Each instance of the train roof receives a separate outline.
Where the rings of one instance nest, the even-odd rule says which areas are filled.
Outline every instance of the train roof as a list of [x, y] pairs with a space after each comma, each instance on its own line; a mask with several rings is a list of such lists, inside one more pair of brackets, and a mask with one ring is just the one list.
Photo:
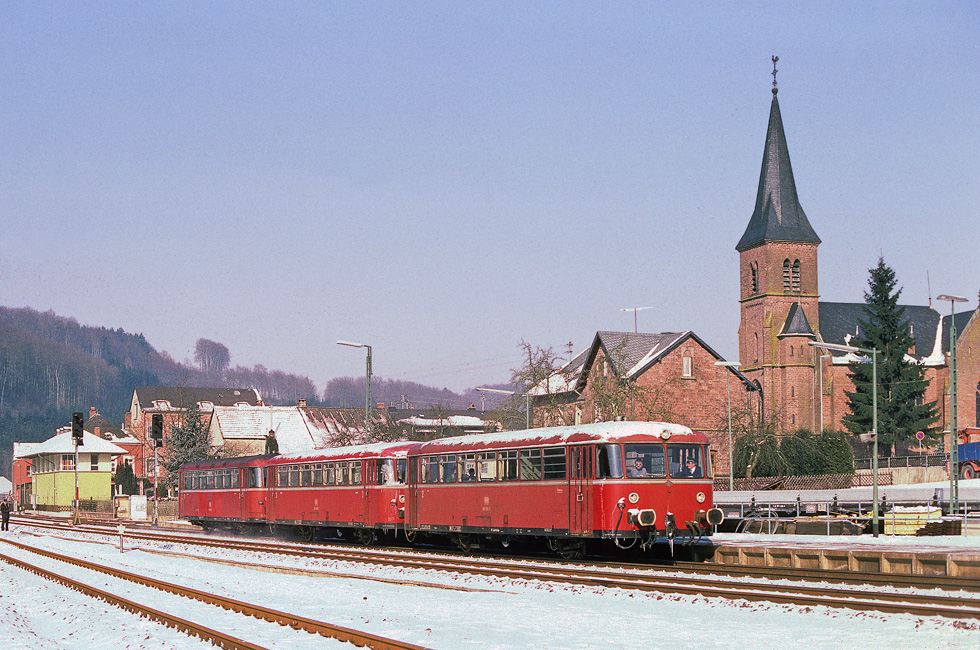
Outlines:
[[618, 421], [601, 423], [460, 436], [443, 438], [423, 443], [410, 452], [414, 455], [466, 450], [506, 448], [518, 446], [540, 446], [576, 443], [650, 442], [654, 439], [691, 443], [707, 443], [707, 437], [683, 425], [673, 423]]
[[328, 461], [340, 458], [371, 458], [388, 455], [399, 456], [405, 456], [410, 448], [418, 444], [417, 442], [408, 442], [383, 443], [320, 449], [303, 452], [275, 455], [264, 455], [197, 461], [183, 465], [181, 469], [218, 469], [245, 466], [255, 464], [281, 464], [286, 463]]

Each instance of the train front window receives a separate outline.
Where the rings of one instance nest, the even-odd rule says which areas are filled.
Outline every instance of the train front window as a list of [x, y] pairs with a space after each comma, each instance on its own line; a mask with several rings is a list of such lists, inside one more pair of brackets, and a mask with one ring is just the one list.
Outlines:
[[703, 449], [701, 445], [668, 445], [668, 458], [671, 478], [701, 478], [705, 477]]
[[406, 483], [406, 478], [408, 467], [408, 458], [400, 458], [396, 460], [396, 478], [398, 483], [402, 484]]
[[596, 478], [623, 478], [623, 465], [622, 452], [619, 445], [600, 445], [597, 450]]
[[627, 444], [623, 446], [627, 478], [662, 478], [666, 476], [666, 466], [664, 444]]
[[260, 467], [248, 467], [245, 472], [246, 474], [246, 488], [258, 488], [262, 487], [262, 476]]
[[395, 460], [396, 459], [387, 458], [383, 459], [379, 459], [378, 464], [379, 465], [378, 480], [378, 485], [390, 485], [396, 483]]

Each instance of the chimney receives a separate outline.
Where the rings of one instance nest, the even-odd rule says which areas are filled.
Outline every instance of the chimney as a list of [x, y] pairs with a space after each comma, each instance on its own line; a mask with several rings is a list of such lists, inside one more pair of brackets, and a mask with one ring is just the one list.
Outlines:
[[307, 405], [307, 400], [303, 398], [302, 398], [298, 400], [298, 407], [306, 407]]
[[98, 411], [96, 407], [92, 406], [91, 408], [90, 406], [90, 413], [89, 418], [93, 417], [98, 414]]

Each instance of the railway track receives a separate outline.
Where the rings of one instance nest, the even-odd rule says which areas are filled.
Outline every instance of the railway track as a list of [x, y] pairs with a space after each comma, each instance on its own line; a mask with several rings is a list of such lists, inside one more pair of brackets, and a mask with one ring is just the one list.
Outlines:
[[[976, 593], [977, 585], [952, 578], [944, 585], [937, 576], [929, 579], [930, 593], [880, 592], [882, 586], [906, 588], [925, 586], [919, 582], [911, 585], [907, 579], [915, 576], [887, 576], [887, 583], [880, 574], [871, 574], [879, 581], [864, 583], [845, 582], [845, 576], [835, 575], [836, 585], [787, 583], [787, 577], [793, 580], [830, 582], [821, 572], [805, 572], [797, 577], [782, 570], [763, 572], [758, 567], [740, 574], [729, 567], [708, 566], [699, 571], [693, 566], [682, 566], [678, 572], [672, 567], [655, 567], [607, 563], [584, 566], [534, 560], [517, 562], [512, 558], [455, 557], [397, 549], [331, 548], [257, 540], [239, 540], [127, 530], [126, 539], [169, 544], [178, 544], [251, 553], [262, 553], [306, 559], [325, 560], [392, 566], [406, 573], [413, 570], [471, 574], [522, 581], [541, 581], [691, 596], [787, 604], [803, 607], [822, 606], [852, 610], [910, 614], [914, 616], [980, 620], [980, 597], [962, 593], [935, 593], [936, 586], [960, 592], [966, 587]], [[870, 576], [862, 574], [848, 580], [860, 580]], [[241, 562], [242, 566], [255, 566], [254, 562]], [[98, 534], [112, 534], [96, 528]]]
[[[344, 627], [329, 624], [265, 607], [212, 594], [199, 590], [159, 580], [20, 543], [4, 537], [2, 542], [26, 552], [146, 587], [169, 593], [286, 627], [376, 650], [427, 650], [423, 647]], [[38, 566], [0, 551], [0, 560], [147, 618], [208, 641], [219, 647], [231, 650], [264, 650], [264, 647], [201, 624], [117, 595], [84, 582]]]

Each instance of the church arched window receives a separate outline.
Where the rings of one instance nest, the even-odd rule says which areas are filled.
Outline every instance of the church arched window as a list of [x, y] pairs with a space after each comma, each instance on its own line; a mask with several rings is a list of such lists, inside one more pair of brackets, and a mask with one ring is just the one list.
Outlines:
[[756, 332], [754, 336], [755, 340], [754, 352], [755, 354], [754, 362], [758, 364], [760, 357], [760, 343], [759, 334]]
[[791, 273], [792, 292], [801, 292], [801, 265], [798, 259], [793, 262]]
[[783, 265], [783, 289], [784, 293], [789, 293], [791, 290], [791, 267], [789, 259], [785, 259]]

